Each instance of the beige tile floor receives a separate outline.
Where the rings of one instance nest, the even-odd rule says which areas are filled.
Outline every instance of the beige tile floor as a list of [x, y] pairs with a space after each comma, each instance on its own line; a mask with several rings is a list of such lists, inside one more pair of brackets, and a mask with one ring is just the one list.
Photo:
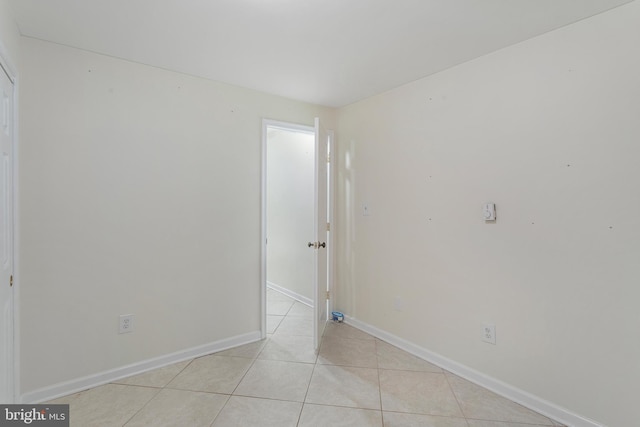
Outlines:
[[282, 427], [333, 426], [366, 427], [426, 426], [431, 427], [510, 427], [561, 426], [555, 422], [394, 347], [346, 324], [328, 323], [318, 356], [313, 352], [312, 309], [277, 292], [268, 290], [268, 338], [262, 341], [172, 365], [58, 399], [49, 403], [69, 403], [71, 424], [75, 427], [143, 426], [218, 427], [237, 426]]

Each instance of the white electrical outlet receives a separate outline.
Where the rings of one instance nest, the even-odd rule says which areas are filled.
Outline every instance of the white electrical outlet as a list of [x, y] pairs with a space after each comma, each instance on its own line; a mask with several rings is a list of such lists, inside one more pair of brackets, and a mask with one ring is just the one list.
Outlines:
[[132, 332], [133, 331], [134, 323], [134, 316], [133, 314], [130, 314], [126, 315], [120, 315], [119, 318], [119, 332], [120, 334]]
[[496, 345], [496, 333], [495, 324], [484, 323], [482, 327], [482, 341], [492, 344]]

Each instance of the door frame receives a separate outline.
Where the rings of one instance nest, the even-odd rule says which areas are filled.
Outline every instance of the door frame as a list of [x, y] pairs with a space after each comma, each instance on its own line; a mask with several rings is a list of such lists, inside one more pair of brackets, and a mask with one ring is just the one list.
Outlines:
[[[261, 337], [266, 339], [267, 313], [266, 301], [267, 291], [266, 263], [267, 249], [267, 175], [267, 127], [274, 127], [292, 131], [301, 131], [315, 133], [315, 127], [312, 125], [305, 125], [269, 119], [262, 119], [261, 175], [261, 215], [260, 274]], [[329, 171], [328, 202], [329, 206], [328, 217], [331, 224], [330, 238], [328, 244], [329, 257], [328, 260], [328, 288], [330, 292], [333, 288], [334, 246], [333, 231], [334, 193], [333, 188], [335, 180], [334, 177], [334, 167], [331, 167]], [[331, 139], [330, 154], [331, 158], [330, 161], [334, 166], [335, 144], [334, 135], [333, 131], [327, 131]], [[331, 310], [333, 298], [330, 298], [329, 303], [328, 310]], [[318, 303], [315, 299], [314, 294], [314, 304]]]
[[329, 318], [331, 318], [331, 314], [334, 309], [333, 303], [335, 299], [334, 291], [335, 275], [335, 239], [335, 231], [336, 227], [334, 214], [335, 210], [335, 185], [337, 176], [336, 149], [336, 145], [335, 134], [333, 130], [327, 130], [330, 139], [329, 150], [329, 169], [327, 174], [329, 181], [327, 186], [328, 202], [329, 210], [328, 208], [327, 219], [330, 225], [330, 230], [328, 234], [327, 251], [328, 249], [328, 271], [327, 275], [328, 281], [328, 288], [330, 295], [328, 302], [327, 311]]
[[13, 401], [8, 403], [20, 403], [20, 321], [20, 278], [18, 274], [19, 268], [19, 221], [18, 190], [19, 186], [18, 179], [18, 138], [19, 130], [18, 123], [19, 107], [18, 102], [19, 82], [17, 69], [11, 60], [1, 39], [0, 41], [0, 73], [6, 73], [13, 85], [12, 101], [13, 105], [12, 128], [12, 156], [11, 160], [12, 178], [12, 225], [12, 237], [11, 248], [12, 252], [13, 290], [13, 336], [11, 353], [13, 370], [10, 374], [13, 385]]

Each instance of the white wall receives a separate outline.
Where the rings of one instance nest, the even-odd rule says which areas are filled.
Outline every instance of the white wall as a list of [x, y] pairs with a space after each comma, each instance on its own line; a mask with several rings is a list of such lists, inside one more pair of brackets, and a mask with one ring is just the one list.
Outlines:
[[11, 8], [9, 0], [0, 0], [0, 52], [3, 52], [7, 57], [13, 67], [17, 67], [18, 65], [19, 44], [20, 34], [14, 21], [12, 8]]
[[309, 300], [313, 298], [313, 271], [314, 251], [309, 249], [306, 244], [314, 239], [314, 176], [315, 138], [312, 134], [271, 128], [268, 133], [267, 152], [267, 281]]
[[[336, 308], [363, 321], [576, 413], [610, 426], [637, 425], [637, 398], [640, 394], [640, 308], [640, 166], [640, 56], [640, 2], [633, 3], [511, 47], [339, 110], [339, 167], [338, 236], [344, 236], [338, 247], [338, 296]], [[479, 339], [482, 321], [496, 322], [497, 346], [484, 343]], [[497, 203], [497, 224], [484, 223], [481, 211], [484, 202]], [[395, 296], [404, 300], [404, 311], [393, 310]], [[372, 216], [362, 217], [361, 204], [369, 203]]]
[[[22, 39], [21, 150], [20, 160], [22, 327], [22, 389], [25, 394], [51, 385], [260, 329], [260, 297], [261, 127], [263, 118], [313, 125], [314, 115], [333, 122], [331, 110], [31, 39]], [[118, 315], [131, 313], [137, 316], [134, 333], [117, 335]]]

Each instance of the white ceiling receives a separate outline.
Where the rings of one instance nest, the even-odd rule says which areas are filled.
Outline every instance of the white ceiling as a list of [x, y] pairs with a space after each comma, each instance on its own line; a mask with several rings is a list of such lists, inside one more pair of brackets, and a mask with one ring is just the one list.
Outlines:
[[626, 3], [631, 0], [11, 0], [20, 32], [24, 35], [150, 65], [327, 106], [342, 106], [365, 98]]

